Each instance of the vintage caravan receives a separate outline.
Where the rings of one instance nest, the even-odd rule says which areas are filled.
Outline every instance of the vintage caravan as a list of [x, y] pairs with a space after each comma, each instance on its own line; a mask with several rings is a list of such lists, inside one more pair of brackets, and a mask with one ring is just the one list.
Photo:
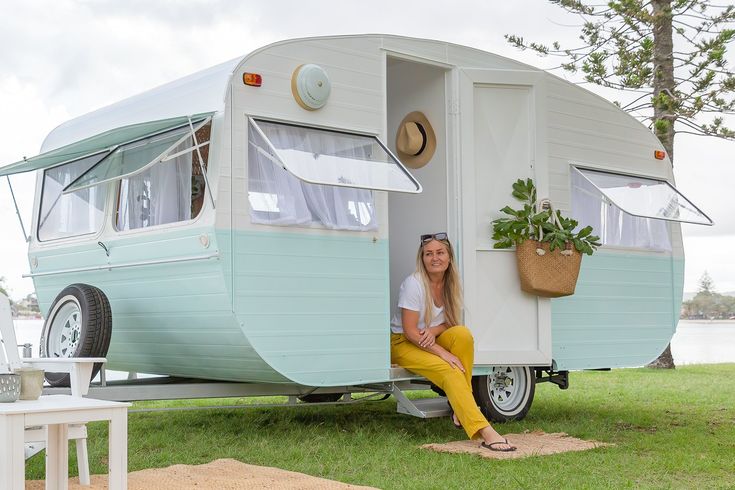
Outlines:
[[[47, 356], [107, 356], [110, 369], [275, 386], [270, 392], [348, 391], [388, 385], [411, 375], [390, 365], [389, 324], [400, 283], [412, 271], [421, 233], [446, 231], [456, 245], [465, 294], [464, 320], [476, 337], [475, 395], [494, 420], [524, 417], [530, 406], [537, 380], [565, 385], [567, 371], [644, 365], [662, 352], [675, 331], [682, 297], [684, 262], [680, 222], [712, 223], [674, 188], [671, 164], [654, 135], [632, 117], [599, 96], [536, 68], [479, 50], [437, 41], [382, 35], [359, 35], [287, 40], [68, 121], [50, 132], [37, 156], [0, 168], [0, 176], [35, 170], [38, 174], [28, 257], [39, 302], [46, 319], [41, 346]], [[513, 250], [494, 250], [489, 224], [511, 200], [511, 182], [531, 177], [557, 208], [594, 227], [604, 242], [595, 255], [584, 258], [576, 295], [549, 301], [520, 291]]]

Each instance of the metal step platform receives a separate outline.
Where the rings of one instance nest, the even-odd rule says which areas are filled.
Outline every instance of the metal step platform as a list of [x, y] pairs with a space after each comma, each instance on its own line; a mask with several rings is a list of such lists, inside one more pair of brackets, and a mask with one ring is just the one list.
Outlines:
[[403, 391], [394, 385], [392, 393], [397, 402], [397, 412], [421, 418], [430, 418], [448, 416], [452, 413], [446, 397], [440, 397], [413, 399], [408, 398]]

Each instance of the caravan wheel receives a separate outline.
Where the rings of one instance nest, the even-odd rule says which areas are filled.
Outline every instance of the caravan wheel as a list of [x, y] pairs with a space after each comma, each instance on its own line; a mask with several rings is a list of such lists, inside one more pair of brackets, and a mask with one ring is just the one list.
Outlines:
[[[112, 324], [111, 310], [108, 300], [102, 291], [95, 287], [84, 284], [73, 284], [64, 289], [53, 302], [43, 328], [40, 344], [41, 357], [105, 357], [110, 344]], [[51, 386], [69, 386], [70, 381], [68, 373], [48, 373], [44, 375]], [[101, 368], [101, 364], [95, 364], [92, 375], [93, 378]]]
[[476, 401], [487, 418], [495, 422], [503, 422], [513, 420], [521, 420], [526, 416], [532, 404], [535, 392], [535, 377], [534, 372], [529, 366], [494, 366], [490, 375], [473, 376], [473, 390]]

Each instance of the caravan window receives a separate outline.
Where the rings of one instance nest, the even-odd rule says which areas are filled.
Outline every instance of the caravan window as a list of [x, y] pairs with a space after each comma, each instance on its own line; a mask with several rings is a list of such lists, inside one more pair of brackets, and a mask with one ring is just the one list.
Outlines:
[[106, 156], [108, 152], [101, 152], [64, 165], [48, 169], [44, 172], [38, 229], [38, 240], [43, 241], [98, 232], [103, 222], [106, 195], [106, 187], [102, 186], [84, 189], [62, 195], [62, 190], [73, 181], [96, 164]]
[[608, 200], [625, 212], [633, 216], [644, 217], [662, 220], [711, 225], [712, 221], [690, 201], [666, 181], [652, 178], [619, 174], [580, 168], [575, 168], [576, 172], [586, 179]]
[[[274, 151], [264, 140], [263, 136], [250, 125], [249, 131], [248, 174], [248, 193], [252, 223], [279, 225], [321, 225], [334, 229], [365, 231], [378, 229], [372, 190], [314, 184], [302, 181], [283, 168], [280, 164]], [[309, 142], [302, 142], [305, 146]]]
[[263, 151], [270, 154], [274, 163], [284, 168], [299, 179], [310, 183], [337, 186], [415, 193], [422, 191], [420, 185], [376, 137], [308, 127], [250, 119], [250, 127], [261, 136], [256, 141]]
[[[163, 155], [160, 162], [141, 172], [120, 180], [117, 203], [116, 230], [129, 230], [194, 219], [203, 207], [205, 192], [205, 180], [202, 174], [201, 168], [207, 169], [209, 147], [206, 143], [210, 140], [211, 122], [198, 129], [195, 134], [198, 145], [198, 152], [191, 136], [185, 138]], [[130, 160], [129, 167], [143, 166], [149, 162], [152, 156], [164, 143], [152, 143], [148, 146], [144, 142], [124, 157]], [[144, 151], [145, 146], [155, 147], [155, 151]], [[202, 157], [203, 165], [199, 164], [199, 153]]]
[[710, 219], [666, 181], [652, 178], [627, 175], [572, 167], [572, 215], [582, 226], [591, 225], [604, 245], [620, 246], [656, 250], [671, 250], [669, 227], [668, 221], [711, 223]]

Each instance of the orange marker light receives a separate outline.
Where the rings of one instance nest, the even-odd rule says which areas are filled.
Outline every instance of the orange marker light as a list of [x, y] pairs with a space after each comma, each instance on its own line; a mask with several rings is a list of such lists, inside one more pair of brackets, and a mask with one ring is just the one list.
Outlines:
[[244, 84], [249, 86], [260, 87], [262, 84], [262, 78], [260, 74], [252, 73], [243, 73], [243, 80]]
[[661, 150], [656, 150], [655, 149], [654, 154], [655, 159], [659, 160], [663, 160], [665, 158], [666, 154], [666, 152]]

